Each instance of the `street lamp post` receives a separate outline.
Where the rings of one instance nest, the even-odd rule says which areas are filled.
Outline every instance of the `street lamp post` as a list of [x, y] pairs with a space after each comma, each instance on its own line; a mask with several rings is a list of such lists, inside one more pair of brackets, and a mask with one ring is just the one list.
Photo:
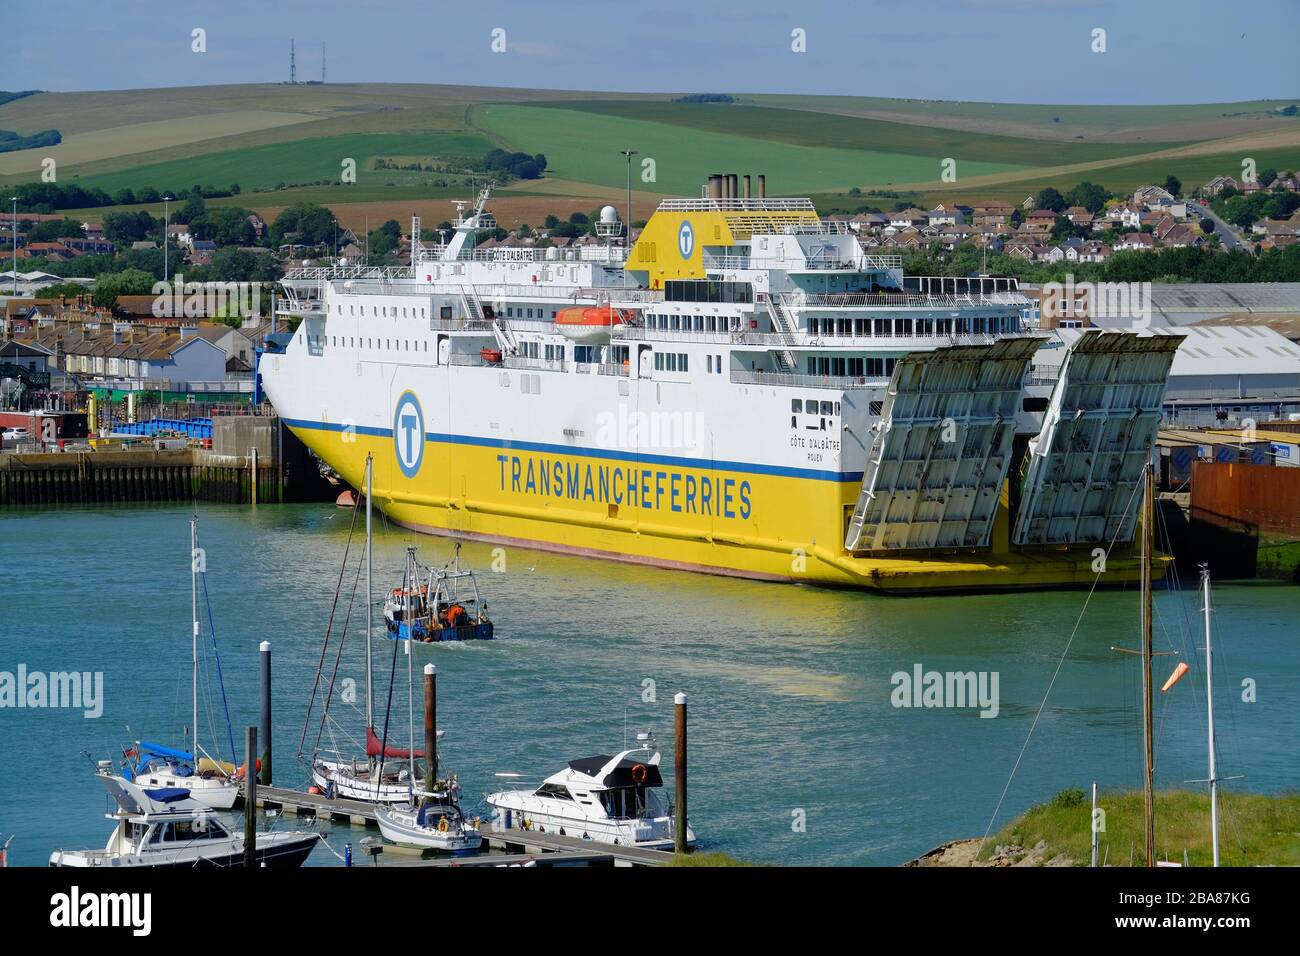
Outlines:
[[13, 292], [15, 299], [18, 295], [17, 251], [17, 214], [16, 209], [18, 197], [11, 197], [13, 207], [12, 231], [13, 235]]
[[[638, 153], [634, 150], [626, 149], [619, 152], [626, 157], [627, 163], [627, 215], [625, 227], [625, 261], [630, 254], [632, 219], [632, 157]], [[626, 286], [628, 279], [625, 268], [624, 273], [624, 285]]]
[[165, 218], [163, 242], [164, 252], [164, 282], [169, 281], [169, 260], [168, 256], [169, 222], [169, 203], [173, 197], [164, 194], [163, 198], [165, 210]]
[[333, 219], [334, 235], [333, 254], [336, 261], [338, 257], [338, 223], [337, 219]]

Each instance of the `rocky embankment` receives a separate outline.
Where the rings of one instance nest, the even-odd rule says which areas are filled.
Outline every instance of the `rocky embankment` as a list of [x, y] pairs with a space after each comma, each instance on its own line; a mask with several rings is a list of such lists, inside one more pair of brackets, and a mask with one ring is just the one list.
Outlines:
[[1017, 844], [995, 846], [993, 853], [986, 860], [977, 859], [981, 844], [980, 839], [966, 839], [946, 843], [905, 864], [910, 867], [961, 867], [965, 866], [998, 867], [1073, 866], [1075, 861], [1062, 854], [1050, 855], [1045, 843], [1041, 841], [1030, 849]]

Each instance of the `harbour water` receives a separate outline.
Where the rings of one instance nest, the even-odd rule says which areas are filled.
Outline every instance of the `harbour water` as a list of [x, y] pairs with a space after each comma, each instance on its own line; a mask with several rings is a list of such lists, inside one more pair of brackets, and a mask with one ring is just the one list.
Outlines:
[[[692, 575], [514, 549], [495, 555], [505, 571], [492, 573], [492, 547], [468, 543], [461, 558], [476, 569], [498, 631], [496, 642], [415, 647], [416, 665], [438, 664], [442, 761], [460, 775], [469, 811], [505, 770], [538, 781], [574, 757], [613, 752], [640, 729], [654, 728], [671, 767], [673, 693], [690, 693], [691, 824], [704, 845], [756, 863], [896, 865], [948, 839], [983, 834], [1085, 601], [1090, 602], [994, 828], [1065, 787], [1138, 787], [1141, 768], [1139, 661], [1110, 647], [1138, 645], [1136, 592], [1073, 592], [904, 599]], [[42, 866], [53, 848], [102, 846], [110, 828], [87, 758], [118, 758], [132, 736], [174, 743], [189, 720], [189, 509], [175, 505], [6, 512], [0, 520], [0, 671], [103, 673], [102, 715], [90, 720], [78, 709], [0, 709], [0, 837], [16, 832], [10, 863]], [[275, 784], [305, 787], [307, 774], [294, 758], [351, 514], [327, 504], [250, 508], [204, 504], [199, 525], [234, 732], [257, 720], [257, 644], [270, 639], [275, 655]], [[1229, 813], [1233, 789], [1273, 792], [1300, 786], [1296, 744], [1300, 736], [1300, 587], [1224, 583], [1216, 586], [1215, 697], [1221, 776], [1246, 775], [1225, 785]], [[1180, 651], [1194, 672], [1156, 703], [1157, 787], [1205, 777], [1204, 697], [1198, 596], [1167, 590], [1157, 595], [1156, 646]], [[924, 671], [997, 672], [998, 710], [894, 707], [892, 675], [918, 666]], [[425, 563], [440, 564], [450, 555], [450, 541], [416, 535], [376, 521], [376, 595], [395, 585], [407, 543], [417, 543]], [[218, 697], [202, 717], [202, 735], [229, 756]], [[363, 682], [360, 629], [351, 634], [340, 677]], [[406, 733], [405, 666], [401, 657], [392, 717], [399, 744]], [[380, 636], [375, 660], [381, 717], [393, 645]], [[335, 824], [333, 846], [365, 835]], [[1177, 658], [1158, 657], [1155, 678], [1161, 684]], [[318, 849], [311, 863], [334, 864], [334, 857]]]

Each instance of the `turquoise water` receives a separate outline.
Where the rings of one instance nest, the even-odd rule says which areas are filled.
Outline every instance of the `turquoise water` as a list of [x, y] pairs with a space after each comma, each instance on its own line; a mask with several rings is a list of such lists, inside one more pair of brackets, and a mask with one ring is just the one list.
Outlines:
[[[690, 693], [691, 823], [704, 844], [755, 862], [896, 865], [948, 839], [983, 834], [1087, 595], [1075, 593], [903, 599], [706, 577], [509, 549], [504, 573], [490, 573], [491, 548], [469, 543], [463, 553], [490, 601], [500, 640], [488, 643], [415, 648], [416, 664], [437, 663], [443, 760], [459, 773], [471, 804], [505, 770], [538, 781], [574, 757], [615, 751], [638, 730], [653, 726], [671, 767], [672, 697], [680, 689]], [[16, 832], [11, 862], [42, 866], [55, 847], [102, 846], [110, 826], [85, 756], [116, 757], [131, 735], [175, 742], [189, 719], [189, 511], [182, 507], [139, 507], [5, 513], [0, 519], [0, 671], [99, 671], [104, 677], [103, 716], [88, 720], [75, 710], [0, 709], [0, 838]], [[200, 506], [200, 530], [235, 732], [257, 720], [257, 644], [270, 639], [275, 653], [276, 784], [303, 786], [307, 777], [294, 757], [347, 531], [349, 513], [329, 505], [249, 507]], [[1138, 643], [1136, 593], [1095, 594], [998, 817], [998, 826], [1029, 805], [1068, 787], [1137, 787], [1141, 769], [1138, 662], [1109, 648]], [[1273, 792], [1299, 785], [1300, 587], [1225, 584], [1216, 588], [1216, 705], [1221, 775], [1246, 775], [1225, 788]], [[1197, 599], [1171, 590], [1157, 595], [1157, 646], [1192, 655], [1193, 674], [1157, 701], [1159, 787], [1205, 777], [1205, 722]], [[991, 720], [972, 709], [908, 709], [891, 706], [891, 674], [924, 670], [998, 672], [1001, 711]], [[419, 543], [424, 561], [439, 564], [451, 553], [448, 540], [415, 536], [376, 522], [376, 594], [397, 583], [407, 542]], [[400, 743], [406, 734], [405, 664], [401, 657], [393, 724]], [[362, 682], [361, 631], [355, 632], [340, 675]], [[376, 644], [380, 691], [385, 690], [391, 644]], [[1173, 668], [1175, 657], [1157, 658], [1157, 684]], [[1240, 700], [1246, 678], [1256, 681], [1257, 702]], [[343, 828], [333, 844], [364, 835]], [[318, 849], [313, 864], [336, 862]]]

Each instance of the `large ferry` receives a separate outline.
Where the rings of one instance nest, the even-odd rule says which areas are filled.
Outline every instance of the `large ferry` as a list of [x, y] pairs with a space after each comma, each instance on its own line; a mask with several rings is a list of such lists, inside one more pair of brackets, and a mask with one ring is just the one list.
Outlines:
[[601, 210], [597, 244], [564, 248], [475, 247], [476, 236], [494, 226], [487, 190], [458, 206], [454, 231], [443, 244], [424, 244], [414, 217], [410, 266], [303, 268], [287, 273], [276, 315], [302, 320], [282, 350], [262, 355], [259, 370], [266, 393], [290, 428], [353, 487], [362, 482], [367, 454], [374, 455], [374, 501], [392, 520], [419, 531], [693, 571], [901, 592], [1019, 589], [1129, 583], [1140, 575], [1132, 543], [1143, 470], [1149, 458], [1177, 337], [1089, 331], [1040, 380], [1030, 362], [1046, 338], [1024, 324], [1029, 302], [1009, 279], [905, 277], [901, 257], [868, 249], [845, 223], [823, 220], [808, 199], [772, 198], [720, 173], [694, 198], [663, 200], [632, 245], [614, 207]]

